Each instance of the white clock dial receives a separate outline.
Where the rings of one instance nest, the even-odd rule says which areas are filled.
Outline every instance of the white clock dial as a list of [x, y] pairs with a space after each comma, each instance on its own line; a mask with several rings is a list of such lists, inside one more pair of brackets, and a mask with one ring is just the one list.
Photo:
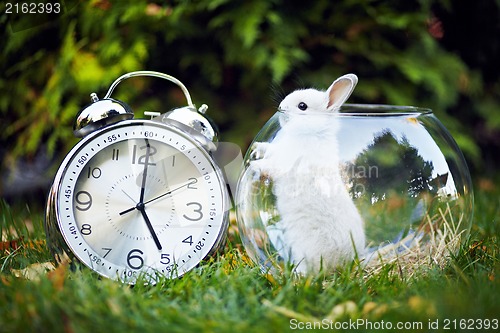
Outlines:
[[218, 245], [227, 226], [226, 188], [220, 172], [204, 149], [183, 133], [162, 124], [151, 121], [124, 121], [92, 135], [75, 147], [67, 161], [63, 164], [56, 205], [59, 227], [67, 244], [80, 261], [103, 276], [134, 283], [141, 274], [153, 282], [158, 275], [177, 277], [192, 269]]

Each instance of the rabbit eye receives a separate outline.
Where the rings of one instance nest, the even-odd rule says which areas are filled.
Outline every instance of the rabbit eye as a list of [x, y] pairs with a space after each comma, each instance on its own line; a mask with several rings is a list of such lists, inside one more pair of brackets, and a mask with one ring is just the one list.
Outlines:
[[301, 101], [298, 105], [298, 108], [303, 111], [305, 111], [308, 107], [306, 103], [302, 102]]

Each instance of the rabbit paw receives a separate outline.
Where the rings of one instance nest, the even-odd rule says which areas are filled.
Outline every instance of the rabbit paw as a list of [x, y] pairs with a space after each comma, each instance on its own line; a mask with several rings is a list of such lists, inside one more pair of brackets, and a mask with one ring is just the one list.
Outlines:
[[269, 145], [269, 143], [265, 142], [254, 142], [251, 148], [250, 158], [253, 160], [258, 160], [263, 158]]

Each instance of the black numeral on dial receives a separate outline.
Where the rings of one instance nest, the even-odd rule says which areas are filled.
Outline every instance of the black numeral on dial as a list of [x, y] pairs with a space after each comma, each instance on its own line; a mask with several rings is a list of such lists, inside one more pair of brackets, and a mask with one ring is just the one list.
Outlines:
[[112, 152], [112, 160], [118, 161], [119, 157], [119, 149], [113, 149]]
[[75, 200], [77, 204], [75, 208], [81, 211], [86, 211], [90, 209], [92, 205], [92, 197], [90, 193], [86, 191], [80, 191], [76, 193]]
[[200, 221], [203, 217], [202, 206], [200, 203], [196, 202], [190, 202], [185, 205], [187, 206], [194, 206], [193, 211], [189, 213], [190, 215], [193, 214], [193, 216], [188, 216], [185, 214], [182, 216], [186, 219], [190, 221]]
[[82, 224], [80, 232], [82, 233], [80, 234], [87, 236], [91, 234], [92, 233], [91, 226], [90, 224]]
[[101, 177], [102, 173], [101, 169], [97, 167], [93, 168], [89, 167], [88, 169], [87, 178], [89, 178], [90, 180], [91, 177], [95, 179], [97, 179]]
[[160, 263], [164, 265], [166, 265], [170, 264], [171, 260], [170, 258], [170, 254], [161, 254], [161, 259]]
[[198, 182], [197, 178], [192, 177], [192, 178], [187, 179], [190, 181], [187, 187], [189, 189], [195, 189], [196, 191], [197, 187], [193, 186]]
[[[157, 151], [157, 150], [154, 146], [150, 145], [146, 145], [138, 147], [139, 146], [135, 145], [133, 146], [132, 159], [132, 164], [137, 164], [144, 165], [146, 162], [146, 157], [148, 153], [148, 148], [149, 150], [148, 166], [154, 166], [157, 164], [155, 163], [151, 163], [151, 156], [155, 155]], [[145, 150], [145, 152], [143, 155], [137, 156], [137, 151], [139, 147], [139, 150]]]
[[192, 235], [189, 236], [182, 241], [184, 243], [191, 245], [193, 244]]
[[133, 249], [128, 253], [127, 258], [127, 263], [130, 268], [134, 269], [138, 269], [142, 268], [144, 264], [144, 260], [142, 256], [144, 254], [142, 250], [137, 249]]

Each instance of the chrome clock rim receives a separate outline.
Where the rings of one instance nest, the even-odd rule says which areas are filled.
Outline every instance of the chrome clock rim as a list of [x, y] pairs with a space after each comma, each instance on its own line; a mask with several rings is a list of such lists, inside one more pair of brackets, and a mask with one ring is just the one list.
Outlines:
[[[138, 277], [123, 280], [120, 276], [116, 277], [104, 273], [88, 262], [87, 258], [81, 255], [68, 240], [67, 230], [61, 224], [63, 217], [59, 203], [60, 199], [64, 192], [63, 185], [63, 180], [71, 163], [72, 163], [78, 158], [78, 154], [93, 141], [120, 128], [126, 128], [130, 126], [154, 126], [168, 131], [172, 131], [176, 135], [182, 137], [192, 145], [193, 149], [202, 153], [212, 169], [216, 179], [218, 189], [220, 190], [220, 198], [221, 202], [219, 219], [220, 221], [220, 227], [215, 238], [210, 242], [208, 251], [204, 251], [203, 258], [195, 260], [196, 264], [184, 271], [172, 272], [171, 276], [165, 273], [158, 274], [169, 277], [179, 277], [192, 269], [198, 265], [200, 261], [214, 253], [222, 244], [228, 225], [227, 219], [229, 211], [228, 202], [228, 195], [225, 182], [221, 171], [209, 153], [197, 142], [187, 134], [171, 125], [149, 120], [125, 120], [93, 132], [76, 144], [64, 160], [58, 170], [49, 194], [47, 206], [46, 219], [46, 226], [47, 236], [52, 253], [58, 262], [63, 261], [64, 254], [69, 255], [101, 275], [109, 278], [122, 280], [133, 285]], [[151, 284], [156, 278], [156, 273], [160, 273], [155, 270], [148, 279]], [[149, 272], [145, 270], [140, 273]]]

